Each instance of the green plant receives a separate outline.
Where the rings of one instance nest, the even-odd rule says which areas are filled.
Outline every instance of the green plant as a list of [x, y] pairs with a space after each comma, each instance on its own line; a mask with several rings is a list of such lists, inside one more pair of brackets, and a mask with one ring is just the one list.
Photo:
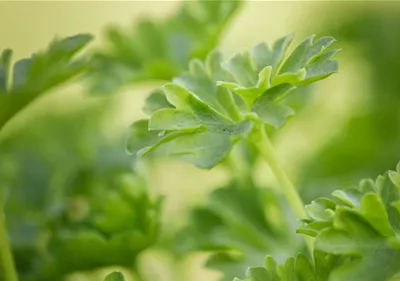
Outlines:
[[[293, 112], [291, 108], [280, 103], [293, 89], [322, 79], [337, 71], [337, 62], [331, 59], [338, 49], [329, 50], [328, 48], [335, 40], [331, 37], [322, 37], [316, 40], [313, 36], [300, 43], [292, 53], [285, 58], [286, 50], [292, 39], [290, 35], [276, 41], [271, 49], [265, 44], [256, 45], [251, 51], [238, 54], [224, 62], [221, 53], [216, 51], [207, 56], [205, 63], [195, 59], [190, 63], [189, 72], [175, 78], [172, 83], [166, 84], [163, 88], [167, 101], [171, 104], [166, 108], [160, 108], [153, 113], [148, 121], [142, 120], [132, 124], [132, 136], [128, 142], [128, 151], [139, 156], [150, 155], [164, 155], [180, 157], [202, 168], [211, 168], [226, 158], [234, 144], [242, 140], [248, 140], [258, 149], [258, 153], [264, 157], [280, 184], [293, 211], [299, 219], [307, 217], [300, 197], [279, 163], [265, 130], [265, 126], [280, 127]], [[160, 94], [159, 100], [165, 98]]]
[[[83, 59], [74, 59], [75, 54], [83, 48], [91, 39], [91, 35], [79, 35], [60, 40], [54, 40], [46, 51], [34, 54], [31, 58], [19, 60], [11, 70], [11, 59], [12, 51], [8, 49], [3, 51], [1, 55], [0, 74], [0, 133], [7, 122], [41, 94], [52, 88], [61, 84], [83, 72], [87, 66], [87, 62]], [[3, 211], [4, 192], [3, 187], [0, 194], [0, 208], [1, 212], [0, 217], [1, 260], [3, 263], [3, 269], [6, 280], [18, 280], [14, 267], [7, 235]]]
[[[356, 188], [336, 189], [331, 196], [318, 198], [305, 205], [298, 189], [292, 182], [273, 147], [274, 137], [294, 113], [293, 107], [300, 108], [296, 95], [309, 91], [308, 85], [326, 78], [338, 71], [333, 36], [309, 37], [291, 49], [292, 34], [279, 39], [271, 46], [261, 43], [226, 60], [216, 47], [228, 22], [241, 5], [239, 1], [195, 1], [183, 3], [176, 14], [161, 22], [141, 20], [131, 34], [115, 27], [108, 29], [107, 48], [80, 52], [93, 36], [84, 34], [53, 41], [47, 50], [12, 64], [10, 49], [2, 52], [0, 64], [0, 277], [6, 281], [69, 280], [77, 274], [83, 274], [85, 280], [104, 279], [96, 275], [98, 269], [114, 271], [105, 277], [105, 281], [125, 281], [122, 273], [108, 268], [118, 266], [129, 280], [140, 281], [152, 280], [143, 269], [143, 255], [153, 250], [166, 252], [173, 264], [179, 264], [192, 254], [200, 251], [208, 253], [206, 266], [222, 273], [222, 281], [345, 281], [349, 280], [398, 281], [400, 273], [400, 166], [373, 181], [364, 179]], [[149, 173], [155, 173], [158, 162], [175, 157], [205, 170], [220, 166], [227, 176], [227, 182], [212, 190], [203, 203], [191, 207], [188, 219], [178, 227], [171, 227], [163, 214], [163, 196], [152, 189]], [[102, 130], [105, 120], [109, 120], [115, 112], [112, 92], [148, 80], [166, 83], [160, 88], [155, 87], [144, 102], [143, 111], [150, 117], [133, 122], [128, 135], [118, 135], [111, 141]], [[29, 116], [23, 125], [11, 121], [35, 101], [68, 82], [86, 85], [85, 92], [110, 94], [103, 100], [86, 95], [66, 113], [43, 108], [41, 114]], [[260, 163], [266, 164], [277, 180], [276, 188], [256, 180], [255, 171]]]
[[280, 265], [271, 257], [267, 257], [265, 261], [265, 267], [249, 268], [247, 280], [338, 280], [342, 281], [351, 280], [397, 280], [400, 270], [400, 242], [399, 238], [400, 208], [400, 164], [395, 171], [391, 171], [380, 177], [375, 181], [369, 179], [360, 182], [358, 187], [347, 190], [335, 190], [330, 198], [323, 197], [315, 200], [310, 204], [306, 206], [310, 219], [304, 220], [304, 225], [299, 228], [298, 232], [314, 237], [314, 254], [312, 260], [301, 254], [287, 259], [285, 263]]
[[202, 59], [216, 46], [228, 22], [239, 7], [242, 1], [191, 1], [183, 2], [176, 13], [165, 20], [159, 21], [143, 19], [136, 24], [132, 30], [126, 31], [116, 26], [108, 28], [106, 32], [108, 47], [95, 52], [88, 76], [91, 82], [91, 91], [95, 93], [111, 93], [126, 85], [148, 80], [157, 80], [166, 81], [181, 73], [185, 68], [189, 60], [196, 57]]

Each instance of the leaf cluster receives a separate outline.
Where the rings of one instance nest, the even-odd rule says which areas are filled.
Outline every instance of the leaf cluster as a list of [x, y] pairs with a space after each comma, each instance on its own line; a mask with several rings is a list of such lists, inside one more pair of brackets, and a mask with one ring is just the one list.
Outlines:
[[155, 243], [159, 233], [160, 198], [149, 195], [146, 185], [140, 176], [132, 173], [132, 167], [130, 157], [124, 153], [123, 135], [118, 141], [109, 141], [101, 131], [102, 121], [109, 116], [109, 100], [90, 104], [75, 106], [73, 112], [61, 113], [44, 108], [44, 113], [34, 119], [35, 126], [30, 126], [31, 120], [25, 127], [3, 139], [0, 148], [0, 183], [5, 189], [6, 200], [5, 210], [7, 214], [9, 235], [13, 237], [12, 244], [15, 261], [21, 281], [49, 280], [61, 280], [77, 270], [92, 270], [117, 264], [129, 268], [140, 253]]
[[148, 19], [141, 20], [132, 28], [126, 31], [118, 27], [111, 27], [107, 29], [106, 38], [108, 45], [106, 49], [100, 51], [95, 54], [91, 72], [89, 77], [92, 81], [92, 91], [98, 93], [108, 93], [116, 90], [123, 85], [145, 80], [169, 80], [183, 71], [190, 59], [195, 58], [203, 59], [216, 46], [220, 39], [223, 31], [231, 18], [241, 5], [241, 1], [211, 1], [197, 0], [183, 2], [175, 13], [165, 20], [155, 21]]
[[44, 267], [45, 277], [51, 280], [58, 276], [62, 276], [75, 271], [86, 271], [108, 266], [119, 266], [130, 268], [136, 262], [138, 254], [155, 243], [159, 233], [161, 197], [153, 198], [147, 192], [145, 183], [140, 177], [130, 174], [115, 175], [104, 187], [101, 182], [83, 177], [77, 178], [75, 184], [75, 190], [69, 195], [64, 207], [57, 216], [50, 223], [52, 235], [49, 241], [49, 253], [52, 257]]
[[9, 49], [4, 50], [0, 56], [0, 129], [4, 126], [6, 122], [35, 99], [52, 88], [61, 84], [82, 73], [89, 67], [85, 57], [76, 57], [79, 52], [92, 40], [92, 36], [88, 34], [82, 34], [62, 39], [56, 39], [48, 46], [47, 50], [33, 54], [31, 57], [19, 60], [12, 66], [12, 51]]
[[211, 168], [224, 159], [235, 143], [248, 137], [255, 124], [266, 124], [279, 128], [294, 111], [280, 102], [294, 89], [322, 79], [336, 72], [338, 67], [337, 62], [331, 58], [339, 51], [328, 49], [335, 40], [331, 37], [321, 37], [316, 40], [314, 35], [300, 43], [290, 54], [285, 55], [292, 38], [292, 34], [277, 40], [271, 48], [264, 44], [258, 44], [250, 51], [237, 54], [230, 59], [224, 60], [221, 52], [215, 50], [209, 54], [204, 62], [195, 59], [190, 62], [189, 71], [174, 78], [172, 82], [163, 86], [162, 91], [165, 96], [158, 90], [147, 99], [146, 111], [152, 113], [149, 120], [141, 120], [132, 125], [131, 137], [128, 143], [128, 151], [133, 154], [142, 155], [160, 155], [177, 156], [202, 168]]
[[241, 275], [244, 270], [250, 266], [256, 266], [267, 254], [276, 255], [282, 257], [289, 256], [301, 249], [301, 242], [292, 233], [294, 229], [294, 219], [288, 209], [284, 199], [275, 191], [271, 189], [258, 187], [250, 182], [246, 183], [232, 182], [231, 184], [213, 191], [204, 205], [193, 208], [189, 220], [189, 224], [177, 237], [177, 242], [180, 250], [185, 252], [196, 251], [202, 251], [212, 254], [206, 263], [207, 267], [218, 270], [224, 274], [223, 280], [231, 280], [236, 276]]
[[277, 280], [302, 280], [335, 281], [366, 280], [370, 281], [387, 280], [393, 280], [400, 272], [400, 165], [398, 165], [397, 170], [378, 177], [376, 181], [364, 180], [355, 188], [344, 190], [337, 190], [333, 192], [331, 197], [324, 197], [314, 200], [311, 204], [306, 206], [310, 219], [304, 220], [302, 225], [296, 232], [315, 237], [314, 245], [315, 249], [313, 261], [301, 254], [294, 258], [289, 258], [283, 265], [278, 265], [273, 258], [267, 257], [265, 267], [249, 268], [247, 280], [258, 280], [262, 281]]

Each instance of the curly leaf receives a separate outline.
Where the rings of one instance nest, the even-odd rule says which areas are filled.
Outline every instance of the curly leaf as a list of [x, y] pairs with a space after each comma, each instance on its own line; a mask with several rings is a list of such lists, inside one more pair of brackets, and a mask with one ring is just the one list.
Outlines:
[[[57, 39], [52, 42], [46, 51], [40, 52], [35, 54], [30, 58], [19, 60], [14, 64], [12, 76], [12, 80], [7, 90], [8, 95], [0, 95], [0, 130], [4, 124], [18, 112], [39, 96], [50, 89], [63, 83], [84, 71], [88, 65], [85, 58], [73, 58], [77, 53], [92, 40], [92, 36], [88, 34], [81, 34], [70, 37], [61, 40]], [[9, 66], [11, 53], [7, 52], [2, 55], [3, 64], [5, 68], [0, 67], [0, 73], [3, 73], [4, 79], [0, 78], [1, 87], [5, 90], [6, 82], [11, 74], [5, 69]]]
[[187, 132], [173, 132], [169, 133], [153, 131], [149, 131], [148, 128], [149, 120], [139, 120], [132, 125], [130, 135], [127, 142], [127, 152], [135, 156], [141, 155], [151, 150], [153, 150], [165, 142], [167, 142], [177, 137], [181, 134], [185, 134]]
[[144, 107], [142, 108], [145, 113], [149, 115], [151, 115], [157, 111], [158, 110], [166, 108], [173, 108], [173, 107], [168, 101], [165, 96], [164, 92], [161, 90], [155, 90], [146, 98]]
[[188, 113], [181, 112], [174, 109], [163, 109], [154, 114], [149, 122], [145, 120], [140, 121], [133, 124], [131, 136], [128, 142], [128, 151], [139, 156], [151, 155], [177, 157], [191, 163], [203, 168], [211, 168], [224, 159], [228, 154], [233, 144], [240, 140], [237, 138], [248, 133], [251, 129], [251, 122], [245, 122], [233, 125], [224, 123], [209, 123], [205, 129], [201, 129], [202, 123], [195, 116]]
[[237, 55], [223, 64], [224, 69], [228, 71], [234, 78], [235, 82], [225, 83], [227, 82], [220, 82], [219, 84], [224, 87], [228, 87], [244, 98], [250, 106], [254, 100], [271, 86], [271, 82], [284, 57], [286, 51], [294, 35], [290, 35], [279, 39], [274, 44], [272, 50], [269, 50], [268, 45], [261, 43], [253, 47], [251, 54], [248, 51]]
[[168, 19], [160, 21], [141, 20], [135, 27], [133, 31], [126, 31], [116, 27], [108, 28], [106, 36], [110, 47], [95, 54], [93, 67], [89, 77], [92, 81], [92, 92], [109, 93], [116, 90], [122, 86], [139, 81], [156, 79], [169, 80], [183, 72], [189, 61], [193, 58], [204, 59], [209, 52], [217, 45], [223, 31], [235, 12], [240, 7], [241, 1], [208, 1], [198, 0], [183, 2], [177, 11]]
[[282, 66], [279, 73], [295, 73], [309, 65], [313, 61], [322, 55], [329, 46], [335, 42], [335, 38], [328, 36], [321, 37], [315, 41], [315, 35], [312, 35], [297, 46], [293, 52], [291, 53]]
[[246, 277], [243, 281], [329, 281], [329, 274], [338, 261], [337, 257], [318, 251], [314, 251], [314, 260], [311, 260], [303, 254], [299, 254], [295, 257], [290, 257], [282, 264], [278, 264], [272, 257], [268, 256], [265, 261], [265, 267], [251, 267], [247, 270]]
[[290, 84], [282, 84], [269, 89], [262, 94], [254, 103], [252, 107], [252, 111], [256, 113], [260, 120], [277, 128], [281, 127], [285, 122], [287, 117], [293, 115], [294, 111], [290, 107], [279, 104], [277, 102], [286, 96], [290, 92], [296, 88], [296, 87]]
[[[306, 207], [311, 219], [304, 222], [305, 226], [301, 227], [297, 232], [311, 234], [316, 237], [315, 244], [316, 249], [335, 255], [352, 258], [341, 264], [331, 272], [329, 281], [354, 280], [360, 278], [364, 280], [388, 280], [400, 272], [400, 263], [399, 230], [400, 212], [396, 209], [396, 205], [399, 201], [400, 189], [396, 184], [397, 172], [391, 172], [383, 176], [378, 177], [376, 181], [362, 181], [356, 189], [333, 192], [333, 199], [321, 198]], [[369, 268], [374, 268], [373, 272]]]
[[304, 41], [290, 54], [286, 60], [284, 58], [287, 48], [292, 40], [293, 34], [276, 41], [271, 52], [266, 44], [259, 44], [254, 47], [251, 53], [247, 52], [238, 54], [223, 64], [224, 69], [233, 77], [233, 81], [227, 81], [219, 82], [219, 85], [231, 89], [245, 100], [249, 106], [262, 94], [271, 87], [284, 83], [288, 83], [296, 86], [305, 85], [322, 79], [338, 71], [338, 65], [336, 61], [331, 60], [333, 56], [338, 50], [328, 52], [327, 49], [335, 40], [331, 37], [322, 37], [314, 42], [314, 35]]
[[[151, 198], [142, 179], [134, 175], [125, 173], [121, 176], [115, 175], [109, 186], [104, 184], [103, 178], [98, 182], [90, 178], [86, 178], [86, 186], [77, 189], [76, 194], [70, 195], [70, 200], [63, 208], [58, 220], [53, 219], [52, 226], [52, 234], [50, 238], [48, 252], [50, 258], [42, 265], [41, 272], [44, 276], [39, 280], [55, 280], [62, 279], [55, 277], [64, 276], [72, 272], [92, 270], [108, 266], [117, 266], [130, 267], [140, 253], [155, 243], [159, 234], [161, 201], [161, 197]], [[80, 179], [79, 184], [82, 184], [82, 179]]]
[[[180, 156], [200, 167], [211, 168], [223, 160], [228, 154], [232, 147], [238, 140], [247, 138], [253, 129], [254, 122], [265, 123], [277, 128], [284, 124], [288, 116], [293, 115], [294, 111], [289, 107], [280, 103], [289, 93], [301, 85], [298, 80], [298, 74], [286, 73], [275, 77], [280, 66], [284, 61], [284, 55], [292, 37], [292, 35], [279, 39], [270, 51], [266, 45], [259, 44], [253, 50], [252, 55], [248, 52], [241, 53], [224, 62], [222, 55], [219, 51], [214, 51], [209, 54], [204, 62], [197, 59], [192, 60], [189, 65], [189, 70], [163, 86], [165, 97], [157, 93], [157, 100], [163, 101], [165, 107], [161, 108], [159, 103], [153, 107], [158, 109], [153, 112], [148, 123], [149, 138], [160, 135], [158, 139], [150, 141], [143, 150], [135, 149], [128, 149], [143, 155], [162, 150], [165, 155]], [[321, 61], [325, 62], [324, 55], [325, 49], [329, 44], [327, 37], [323, 37], [310, 46], [305, 45], [305, 54], [300, 55], [295, 52], [286, 64], [289, 65], [293, 57], [298, 58], [304, 67], [300, 72], [302, 79], [307, 77], [306, 67], [308, 66], [317, 71]], [[310, 74], [307, 79], [314, 79], [316, 76]], [[273, 86], [277, 78], [280, 82]], [[138, 145], [141, 141], [137, 140]]]
[[[241, 118], [238, 114], [238, 110], [231, 92], [216, 86], [215, 81], [221, 74], [222, 70], [220, 66], [221, 54], [213, 51], [208, 57], [205, 64], [196, 60], [191, 63], [190, 71], [174, 79], [174, 83], [166, 84], [163, 88], [167, 101], [175, 108], [164, 108], [153, 113], [148, 123], [148, 132], [138, 134], [133, 129], [130, 144], [136, 147], [142, 146], [143, 150], [128, 148], [131, 153], [137, 152], [141, 155], [153, 154], [178, 157], [204, 168], [210, 168], [214, 166], [225, 158], [235, 143], [249, 134], [252, 128], [252, 122]], [[139, 140], [145, 136], [147, 140]], [[137, 123], [134, 128], [138, 127]]]
[[344, 191], [340, 190], [333, 193], [332, 198], [318, 198], [305, 207], [311, 219], [304, 220], [302, 225], [297, 232], [315, 237], [313, 261], [300, 254], [295, 258], [288, 258], [285, 263], [280, 265], [271, 257], [267, 257], [264, 267], [256, 267], [248, 269], [246, 281], [268, 281], [272, 280], [277, 281], [301, 280], [308, 281], [340, 281], [363, 280], [373, 281], [382, 280], [396, 280], [400, 274], [400, 244], [398, 223], [400, 219], [399, 199], [400, 193], [400, 167], [398, 164], [397, 170], [378, 177], [376, 181], [368, 180], [361, 181], [358, 187]]
[[232, 280], [234, 276], [239, 276], [247, 267], [257, 265], [263, 266], [262, 261], [266, 255], [275, 253], [281, 256], [289, 255], [299, 246], [299, 242], [290, 232], [291, 224], [287, 213], [277, 211], [286, 209], [285, 204], [278, 194], [269, 189], [257, 188], [250, 181], [242, 184], [234, 182], [227, 186], [213, 191], [207, 204], [196, 208], [192, 211], [188, 226], [178, 235], [177, 242], [180, 249], [186, 251], [205, 251], [212, 254], [206, 263], [207, 267], [221, 271], [225, 276], [219, 280]]

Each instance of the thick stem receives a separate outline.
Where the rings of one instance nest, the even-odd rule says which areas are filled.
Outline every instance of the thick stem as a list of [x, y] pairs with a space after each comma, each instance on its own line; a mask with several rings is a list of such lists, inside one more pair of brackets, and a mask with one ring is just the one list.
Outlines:
[[5, 215], [3, 211], [2, 201], [0, 197], [0, 268], [2, 271], [3, 277], [5, 281], [17, 281], [18, 279], [14, 264], [14, 262], [9, 241], [7, 233], [5, 218]]
[[[275, 176], [283, 191], [287, 199], [292, 210], [298, 219], [304, 219], [309, 218], [305, 210], [304, 205], [301, 199], [297, 190], [291, 182], [286, 174], [284, 170], [281, 166], [275, 152], [274, 148], [267, 135], [263, 124], [259, 124], [254, 130], [252, 134], [252, 140], [259, 150], [268, 164], [270, 168]], [[311, 255], [313, 250], [313, 242], [311, 237], [305, 236], [305, 240], [307, 247]]]

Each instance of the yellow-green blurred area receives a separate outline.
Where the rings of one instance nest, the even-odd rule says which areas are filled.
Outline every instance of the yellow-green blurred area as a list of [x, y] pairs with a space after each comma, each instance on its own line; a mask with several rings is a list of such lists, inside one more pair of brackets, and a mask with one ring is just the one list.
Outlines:
[[[0, 166], [3, 178], [0, 183], [6, 186], [6, 213], [10, 217], [11, 239], [16, 248], [19, 267], [24, 280], [34, 281], [30, 270], [38, 267], [32, 259], [50, 259], [50, 264], [64, 263], [69, 280], [101, 280], [112, 266], [95, 261], [90, 266], [96, 270], [68, 272], [68, 268], [81, 268], [68, 261], [76, 255], [86, 257], [75, 248], [66, 251], [70, 256], [54, 261], [45, 254], [34, 256], [38, 249], [43, 249], [51, 231], [67, 220], [64, 216], [81, 216], [88, 204], [98, 211], [107, 205], [118, 210], [117, 214], [126, 214], [111, 188], [122, 182], [130, 182], [150, 191], [150, 197], [164, 196], [161, 206], [161, 234], [154, 240], [146, 241], [136, 260], [143, 276], [143, 281], [188, 281], [217, 280], [224, 274], [203, 265], [211, 253], [205, 249], [182, 253], [177, 249], [175, 238], [180, 230], [190, 222], [190, 210], [197, 205], [206, 204], [210, 192], [227, 184], [232, 175], [219, 166], [209, 170], [203, 170], [176, 160], [162, 160], [141, 167], [146, 183], [128, 174], [132, 157], [125, 153], [125, 142], [131, 123], [145, 117], [142, 108], [147, 95], [165, 82], [155, 79], [126, 83], [107, 94], [91, 93], [85, 76], [53, 89], [30, 104], [9, 121], [0, 133]], [[296, 35], [291, 48], [311, 34], [335, 36], [337, 47], [343, 50], [337, 55], [340, 72], [297, 93], [289, 100], [297, 112], [282, 128], [273, 133], [273, 142], [282, 163], [306, 203], [321, 195], [329, 194], [332, 190], [356, 184], [361, 178], [372, 178], [395, 167], [400, 158], [400, 2], [245, 1], [229, 21], [217, 45], [228, 57], [263, 41], [269, 43], [292, 32]], [[84, 54], [106, 49], [109, 44], [103, 33], [110, 24], [126, 31], [132, 30], [140, 19], [149, 18], [159, 22], [172, 16], [182, 3], [178, 1], [61, 1], [41, 2], [29, 1], [17, 2], [0, 2], [0, 48], [11, 48], [14, 52], [14, 61], [46, 48], [53, 37], [64, 37], [87, 31], [96, 37], [85, 50]], [[256, 183], [278, 191], [277, 185], [267, 165], [260, 163], [252, 167]], [[152, 228], [139, 218], [148, 206], [154, 207], [148, 198], [140, 197], [145, 203], [135, 215], [117, 223], [124, 225], [137, 220], [139, 225]], [[104, 234], [118, 228], [107, 220], [119, 220], [111, 214], [95, 217]], [[107, 196], [101, 193], [91, 194], [94, 202], [85, 202], [86, 190], [93, 185], [103, 186]], [[126, 266], [119, 266], [135, 281], [135, 273], [130, 274], [128, 260]], [[65, 207], [74, 214], [64, 214]]]

